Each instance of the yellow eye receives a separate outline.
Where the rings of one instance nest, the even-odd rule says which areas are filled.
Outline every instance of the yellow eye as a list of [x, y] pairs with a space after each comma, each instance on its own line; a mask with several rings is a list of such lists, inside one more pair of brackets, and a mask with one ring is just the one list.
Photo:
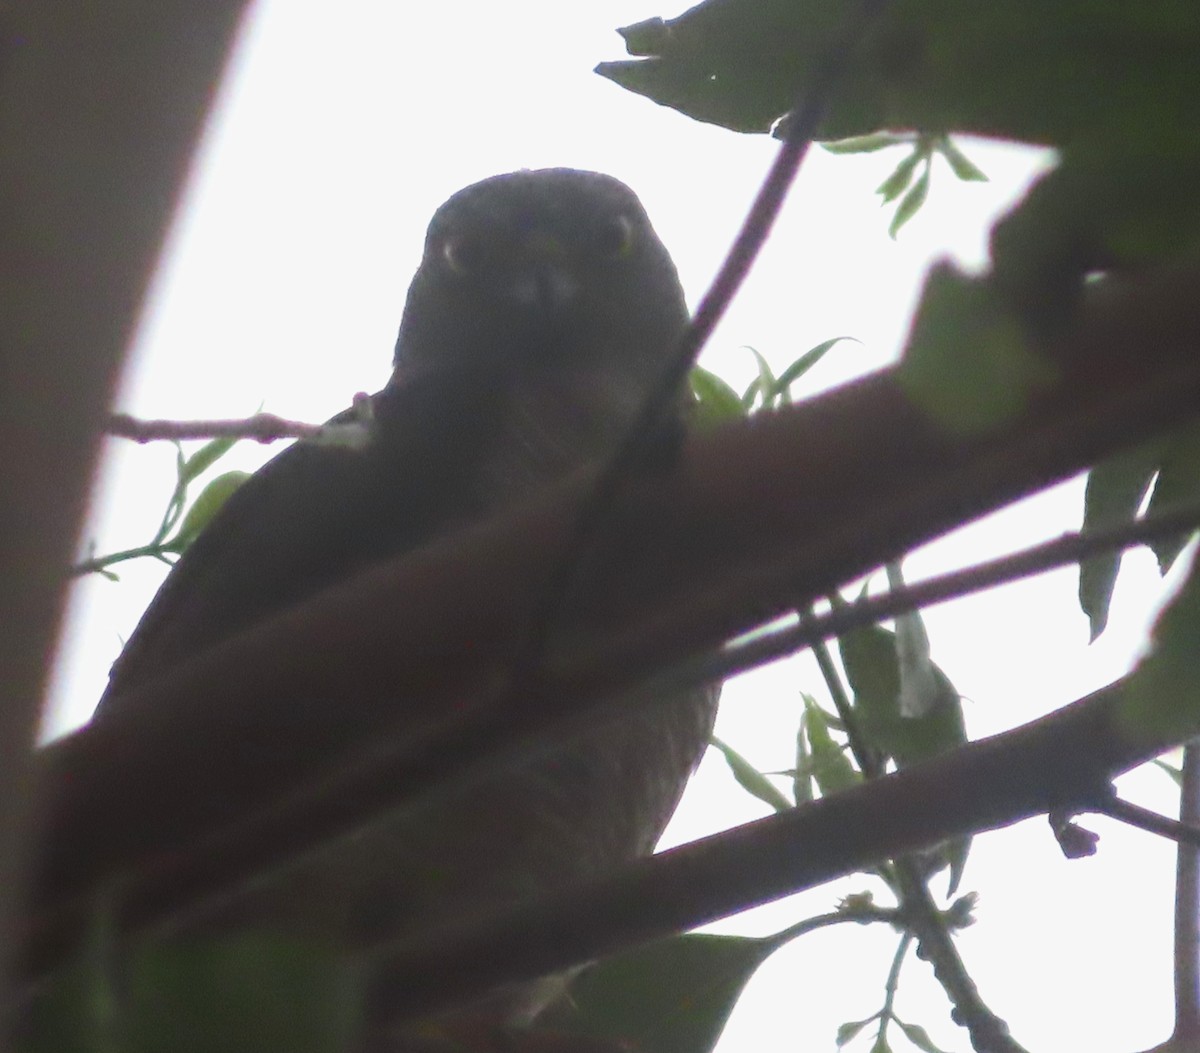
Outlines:
[[599, 235], [599, 248], [608, 259], [621, 259], [631, 255], [635, 244], [636, 232], [632, 219], [625, 215], [618, 215], [604, 226]]

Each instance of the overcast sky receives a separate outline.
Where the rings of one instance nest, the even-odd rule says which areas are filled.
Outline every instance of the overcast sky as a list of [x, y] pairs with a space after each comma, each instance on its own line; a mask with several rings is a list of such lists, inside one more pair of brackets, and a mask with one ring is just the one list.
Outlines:
[[[151, 297], [120, 396], [118, 408], [151, 417], [238, 417], [259, 408], [318, 422], [385, 381], [404, 294], [433, 208], [465, 183], [511, 168], [566, 165], [607, 170], [634, 186], [674, 255], [693, 305], [716, 269], [776, 148], [773, 142], [702, 126], [615, 87], [590, 71], [596, 62], [622, 55], [615, 27], [657, 14], [674, 15], [638, 0], [413, 6], [373, 0], [267, 0], [256, 7], [225, 83]], [[979, 922], [961, 942], [982, 993], [1027, 1047], [1130, 1050], [1161, 1041], [1169, 1029], [1172, 852], [1148, 836], [1089, 819], [1104, 838], [1097, 859], [1067, 863], [1041, 821], [978, 838], [963, 887], [983, 891]], [[813, 373], [805, 391], [822, 389], [893, 360], [900, 349], [924, 270], [939, 256], [981, 266], [989, 227], [1050, 160], [1039, 151], [968, 140], [961, 144], [992, 181], [960, 185], [943, 165], [935, 171], [929, 206], [892, 242], [873, 191], [898, 160], [896, 152], [846, 158], [814, 151], [749, 283], [704, 355], [703, 364], [735, 382], [753, 377], [752, 345], [779, 368], [829, 336], [854, 335]], [[1004, 730], [1120, 676], [1136, 654], [1160, 589], [1151, 558], [1135, 552], [1119, 587], [1108, 633], [1090, 649], [1070, 570], [935, 609], [926, 616], [936, 657], [965, 696], [971, 735]], [[809, 936], [771, 962], [730, 1025], [725, 1050], [832, 1049], [836, 1026], [878, 1009], [894, 940], [890, 933], [855, 928]], [[162, 577], [162, 567], [145, 560], [122, 568], [118, 585], [95, 576], [78, 586], [53, 696], [55, 730], [86, 720], [119, 647]], [[811, 665], [799, 659], [729, 685], [718, 733], [766, 770], [789, 767], [800, 689], [823, 695]], [[171, 489], [173, 451], [112, 442], [86, 538], [102, 553], [147, 541]], [[1082, 488], [1078, 479], [945, 538], [909, 559], [910, 580], [1049, 537], [1078, 526]], [[764, 813], [733, 786], [720, 761], [709, 757], [668, 837], [676, 842]], [[966, 1049], [922, 963], [912, 961], [902, 984], [900, 1012], [925, 1025], [944, 1048]], [[727, 931], [767, 932], [831, 907], [841, 893], [872, 886], [864, 877], [839, 883], [720, 926]], [[1172, 787], [1161, 774], [1145, 770], [1123, 779], [1121, 790], [1154, 808], [1173, 808]], [[230, 456], [231, 465], [260, 463], [271, 451], [248, 448]]]

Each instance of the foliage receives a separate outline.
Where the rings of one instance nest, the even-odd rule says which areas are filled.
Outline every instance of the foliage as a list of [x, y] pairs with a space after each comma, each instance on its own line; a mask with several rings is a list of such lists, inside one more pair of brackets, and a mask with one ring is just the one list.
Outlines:
[[169, 565], [188, 547], [238, 487], [248, 478], [250, 473], [234, 470], [226, 472], [210, 480], [189, 505], [189, 486], [228, 453], [239, 439], [220, 436], [205, 443], [189, 456], [185, 456], [181, 445], [176, 443], [176, 479], [161, 520], [150, 541], [142, 545], [101, 556], [92, 555], [71, 569], [73, 574], [99, 573], [113, 581], [120, 580], [110, 567], [137, 558], [153, 558]]
[[[1066, 328], [1081, 298], [1103, 290], [1103, 274], [1156, 265], [1195, 250], [1200, 236], [1200, 93], [1196, 89], [1194, 57], [1200, 44], [1200, 20], [1188, 0], [1155, 0], [1135, 7], [1110, 0], [1047, 6], [1019, 0], [981, 6], [930, 0], [900, 0], [884, 7], [857, 42], [821, 119], [819, 135], [835, 155], [907, 148], [908, 152], [878, 190], [885, 204], [895, 204], [889, 232], [894, 235], [928, 199], [934, 156], [941, 156], [960, 180], [984, 179], [950, 136], [985, 135], [1056, 147], [1060, 161], [993, 232], [991, 272], [971, 278], [943, 265], [930, 276], [910, 334], [901, 372], [908, 396], [944, 428], [961, 435], [981, 434], [1019, 413], [1059, 372], [1042, 339]], [[697, 119], [738, 131], [787, 135], [791, 118], [865, 6], [797, 0], [707, 0], [675, 19], [650, 18], [620, 30], [632, 59], [601, 64], [596, 71], [631, 90]], [[889, 761], [900, 766], [966, 741], [958, 695], [931, 659], [916, 615], [905, 616], [890, 630], [866, 625], [843, 635], [837, 643], [850, 692], [838, 685], [832, 657], [817, 651], [837, 716], [806, 694], [801, 714], [796, 801], [845, 788]], [[1200, 472], [1196, 427], [1190, 426], [1100, 463], [1090, 474], [1083, 518], [1085, 532], [1111, 527], [1196, 499]], [[1126, 712], [1132, 728], [1175, 728], [1181, 737], [1196, 726], [1196, 639], [1200, 618], [1194, 575], [1156, 629], [1155, 649], [1134, 674]], [[1080, 601], [1096, 637], [1103, 631], [1121, 562], [1120, 550], [1089, 557], [1080, 567]], [[728, 745], [721, 744], [739, 784], [775, 808], [777, 788]], [[874, 1020], [887, 1021], [905, 945], [903, 937], [883, 1011], [842, 1026], [837, 1045], [849, 1043]], [[1188, 539], [1182, 535], [1154, 544], [1161, 571], [1168, 570]], [[966, 844], [949, 847], [952, 889], [960, 879]], [[900, 1025], [917, 1048], [934, 1048], [919, 1026]], [[872, 1049], [891, 1048], [881, 1026]], [[769, 369], [759, 387], [770, 392]]]
[[[966, 134], [994, 136], [1055, 147], [1060, 162], [993, 231], [991, 269], [977, 278], [943, 266], [930, 275], [900, 371], [907, 393], [935, 425], [961, 435], [981, 433], [1017, 413], [1059, 374], [1045, 338], [1066, 329], [1081, 299], [1104, 291], [1108, 273], [1158, 266], [1196, 250], [1200, 235], [1200, 101], [1195, 72], [1200, 30], [1193, 0], [1073, 0], [1055, 5], [1016, 0], [969, 6], [945, 0], [898, 0], [868, 29], [841, 75], [819, 130], [835, 154], [907, 147], [908, 152], [877, 192], [894, 209], [893, 236], [926, 201], [938, 157], [962, 180], [984, 178], [951, 137]], [[861, 626], [839, 635], [836, 652], [816, 647], [827, 699], [798, 691], [796, 765], [790, 773], [763, 773], [732, 744], [717, 743], [739, 785], [777, 812], [959, 746], [966, 740], [960, 697], [931, 655], [918, 612], [884, 625]], [[685, 115], [741, 132], [787, 134], [788, 116], [838, 44], [857, 7], [846, 0], [707, 0], [676, 19], [651, 18], [621, 30], [632, 60], [599, 65], [600, 75]], [[746, 980], [782, 943], [829, 921], [821, 917], [765, 939], [687, 935], [637, 949], [586, 970], [572, 989], [573, 1006], [556, 1010], [554, 1025], [592, 1037], [629, 1043], [646, 1053], [701, 1053], [711, 1047]], [[1083, 518], [1086, 531], [1111, 526], [1195, 498], [1200, 489], [1200, 433], [1192, 425], [1099, 464], [1090, 474]], [[936, 1050], [922, 1026], [897, 1018], [893, 1002], [931, 875], [948, 866], [954, 896], [970, 844], [963, 840], [922, 859], [880, 861], [876, 869], [896, 903], [878, 909], [867, 892], [842, 907], [835, 920], [889, 924], [899, 931], [880, 1010], [839, 1028], [838, 1047], [856, 1041], [875, 1023], [872, 1050], [891, 1049], [887, 1028], [894, 1024], [914, 1048]], [[1196, 731], [1197, 633], [1200, 626], [1200, 586], [1195, 571], [1155, 631], [1155, 649], [1133, 675], [1126, 716], [1132, 729], [1169, 726], [1183, 738]], [[176, 485], [151, 543], [82, 566], [111, 575], [109, 565], [138, 555], [166, 559], [184, 548], [239, 481], [234, 472], [214, 479], [184, 514], [188, 485], [229, 450], [225, 439], [178, 459]], [[691, 376], [699, 424], [707, 426], [792, 401], [792, 387], [844, 337], [813, 347], [778, 375], [756, 350], [757, 376], [740, 394], [726, 381], [699, 367]], [[209, 975], [203, 958], [135, 963], [130, 988], [137, 1003], [139, 969], [166, 971], [171, 993], [195, 986], [203, 998], [221, 1000], [229, 976], [257, 979], [258, 951], [242, 949], [230, 975], [225, 948], [211, 952]], [[1090, 557], [1080, 568], [1080, 601], [1096, 637], [1104, 630], [1121, 562], [1119, 553]], [[68, 999], [54, 1019], [71, 1020], [81, 1006], [110, 1020], [114, 995], [85, 970], [65, 973], [48, 997]], [[948, 936], [971, 920], [972, 896], [963, 896], [936, 912], [933, 921]], [[345, 1003], [338, 999], [300, 1029], [311, 1035], [338, 1034], [327, 1022], [344, 1020]], [[1168, 570], [1188, 539], [1182, 536], [1154, 545], [1161, 569]], [[75, 1048], [58, 1034], [32, 1042], [29, 1051]], [[301, 968], [291, 992], [312, 992], [311, 973]], [[157, 1048], [200, 1048], [175, 1032]], [[898, 566], [889, 568], [891, 586], [903, 588]], [[188, 1019], [183, 1007], [155, 1019]]]

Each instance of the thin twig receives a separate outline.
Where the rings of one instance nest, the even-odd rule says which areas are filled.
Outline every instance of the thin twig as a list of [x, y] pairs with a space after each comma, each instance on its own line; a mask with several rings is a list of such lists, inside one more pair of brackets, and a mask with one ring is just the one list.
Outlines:
[[917, 609], [921, 609], [1071, 564], [1097, 554], [1127, 548], [1194, 530], [1200, 523], [1200, 504], [1190, 503], [1178, 508], [1100, 530], [1072, 533], [1032, 547], [875, 596], [863, 598], [828, 613], [807, 618], [798, 625], [763, 634], [729, 648], [707, 660], [712, 676], [728, 676], [782, 658], [823, 640]]
[[[1023, 1048], [1011, 1037], [1006, 1023], [984, 1003], [959, 953], [943, 917], [934, 902], [919, 868], [910, 855], [893, 858], [891, 872], [887, 879], [900, 901], [907, 929], [917, 941], [921, 955], [929, 961], [951, 1004], [953, 1019], [967, 1030], [974, 1048], [980, 1053], [1024, 1053]], [[850, 748], [859, 768], [867, 779], [877, 779], [884, 771], [874, 750], [856, 726], [852, 709], [841, 679], [824, 644], [818, 641], [813, 644], [823, 676], [846, 727]], [[886, 1029], [886, 1015], [881, 1020], [881, 1036]]]
[[692, 366], [741, 287], [771, 231], [826, 112], [827, 106], [860, 40], [887, 5], [887, 0], [863, 0], [797, 99], [780, 148], [719, 271], [700, 302], [664, 373], [639, 409], [624, 438], [598, 476], [587, 501], [580, 510], [577, 525], [548, 577], [544, 600], [531, 621], [528, 637], [513, 663], [512, 678], [516, 690], [525, 691], [536, 685], [549, 633], [564, 602], [587, 547], [602, 526], [622, 482], [638, 462], [677, 399]]
[[974, 982], [964, 964], [942, 916], [910, 857], [900, 857], [894, 864], [897, 884], [908, 926], [918, 942], [920, 956], [930, 962], [936, 978], [951, 1002], [953, 1020], [968, 1031], [972, 1046], [979, 1053], [1024, 1053], [1024, 1049], [1010, 1034], [1007, 1024], [984, 1003]]
[[900, 937], [885, 983], [885, 1001], [879, 1015], [880, 1025], [877, 1035], [877, 1045], [884, 1045], [888, 1025], [895, 1019], [895, 1001], [898, 991], [900, 975], [910, 947], [914, 940], [913, 934], [905, 930]]
[[900, 912], [895, 909], [872, 906], [864, 906], [851, 909], [841, 909], [805, 919], [765, 938], [766, 941], [779, 947], [802, 936], [826, 927], [839, 924], [853, 923], [862, 925], [876, 923], [882, 923], [894, 926], [902, 923]]
[[174, 563], [168, 558], [168, 554], [177, 554], [175, 550], [161, 542], [153, 542], [148, 544], [96, 557], [87, 558], [69, 567], [67, 573], [69, 577], [77, 577], [90, 573], [104, 573], [114, 564], [138, 558], [149, 557], [158, 559], [170, 566]]
[[1106, 816], [1141, 830], [1167, 838], [1182, 846], [1188, 845], [1200, 849], [1200, 826], [1185, 823], [1112, 795], [1089, 805], [1085, 810]]
[[140, 419], [124, 413], [110, 414], [105, 430], [108, 434], [133, 440], [142, 443], [159, 440], [185, 441], [218, 438], [235, 438], [250, 439], [263, 443], [296, 438], [313, 438], [320, 434], [323, 426], [283, 418], [274, 414], [260, 413], [242, 419], [202, 419], [196, 420]]

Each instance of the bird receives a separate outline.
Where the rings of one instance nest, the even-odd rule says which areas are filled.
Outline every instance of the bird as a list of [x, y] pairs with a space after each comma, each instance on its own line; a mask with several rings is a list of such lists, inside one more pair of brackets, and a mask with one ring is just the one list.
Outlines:
[[[616, 451], [663, 376], [689, 320], [676, 267], [633, 190], [612, 176], [569, 168], [510, 171], [455, 192], [434, 214], [402, 313], [390, 380], [369, 402], [334, 419], [362, 423], [366, 438], [350, 444], [298, 441], [266, 464], [234, 493], [174, 566], [113, 667], [94, 720], [140, 705], [135, 689], [190, 656], [380, 560], [397, 556], [496, 514]], [[447, 923], [529, 901], [563, 884], [598, 877], [653, 850], [711, 733], [719, 687], [703, 687], [589, 728], [433, 803], [350, 836], [228, 905], [226, 923], [321, 935], [349, 949], [433, 930]], [[494, 993], [457, 1017], [502, 1028], [528, 1026], [562, 990], [561, 977]], [[684, 427], [691, 397], [680, 390], [665, 425]], [[378, 1036], [391, 1034], [384, 1003], [366, 1023]], [[403, 1027], [393, 1035], [398, 1045], [363, 1045], [361, 1049], [406, 1048]]]

